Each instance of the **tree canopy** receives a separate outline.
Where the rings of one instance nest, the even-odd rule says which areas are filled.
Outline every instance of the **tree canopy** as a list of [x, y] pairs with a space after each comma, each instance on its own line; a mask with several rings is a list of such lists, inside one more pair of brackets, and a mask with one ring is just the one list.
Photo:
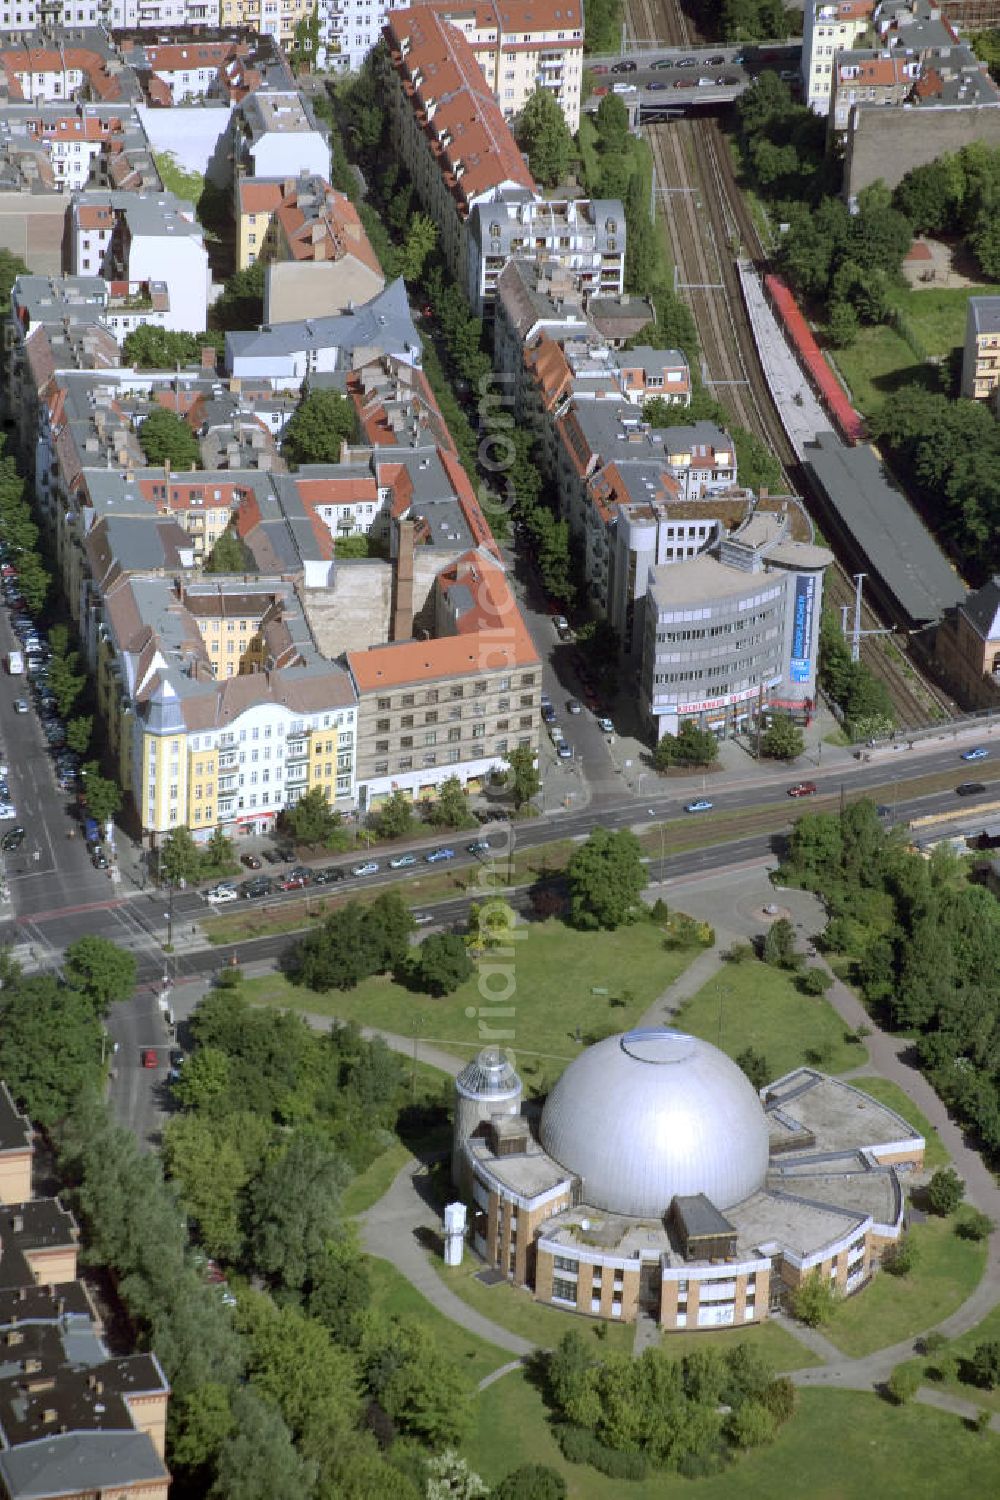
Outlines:
[[250, 550], [242, 540], [233, 526], [229, 526], [217, 538], [204, 564], [204, 572], [212, 574], [254, 574], [258, 571], [256, 563]]
[[555, 187], [567, 174], [573, 154], [573, 143], [562, 109], [550, 90], [538, 87], [527, 101], [517, 122], [516, 131], [518, 142], [527, 155], [532, 174], [544, 186]]
[[125, 338], [122, 349], [123, 362], [141, 368], [161, 370], [201, 363], [201, 352], [204, 345], [213, 345], [217, 336], [168, 330], [152, 324], [144, 324], [131, 331]]
[[342, 443], [355, 440], [357, 433], [357, 420], [353, 402], [338, 392], [316, 388], [306, 394], [284, 428], [281, 443], [282, 456], [294, 467], [314, 463], [336, 463], [340, 461]]
[[178, 471], [201, 468], [200, 449], [195, 435], [182, 417], [162, 407], [156, 406], [143, 421], [138, 431], [138, 440], [148, 463], [156, 466], [169, 464], [170, 468]]
[[641, 845], [631, 830], [611, 831], [598, 827], [572, 855], [567, 866], [567, 879], [570, 890], [572, 921], [579, 927], [612, 929], [636, 920], [641, 910], [640, 896], [649, 881], [641, 857]]

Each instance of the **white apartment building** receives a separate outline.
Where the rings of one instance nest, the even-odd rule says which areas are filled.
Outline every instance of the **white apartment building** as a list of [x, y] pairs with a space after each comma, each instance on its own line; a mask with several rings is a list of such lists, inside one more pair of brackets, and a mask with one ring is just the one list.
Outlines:
[[469, 213], [466, 238], [466, 292], [477, 317], [495, 302], [498, 279], [509, 258], [537, 257], [574, 274], [583, 292], [596, 296], [620, 296], [624, 290], [626, 228], [623, 204], [619, 200], [545, 199], [523, 191], [498, 193], [494, 199], [478, 202]]
[[233, 115], [236, 169], [252, 177], [295, 178], [305, 173], [328, 179], [330, 174], [330, 149], [328, 139], [304, 97], [296, 92], [253, 92], [245, 98]]
[[369, 53], [378, 45], [389, 12], [408, 8], [409, 0], [397, 0], [391, 5], [388, 0], [319, 0], [320, 33], [323, 50], [320, 62], [331, 71], [358, 72]]
[[162, 284], [166, 291], [168, 305], [162, 326], [173, 331], [201, 332], [206, 327], [209, 279], [210, 275], [203, 233], [191, 205], [179, 201], [170, 193], [151, 194], [114, 191], [93, 191], [75, 195], [70, 209], [70, 273], [102, 276], [111, 283]]
[[835, 58], [839, 52], [857, 48], [871, 31], [875, 0], [807, 0], [803, 15], [802, 73], [804, 101], [814, 112], [825, 116], [830, 110]]
[[571, 133], [579, 129], [584, 39], [583, 0], [506, 0], [502, 6], [495, 0], [477, 0], [470, 6], [446, 0], [434, 8], [465, 36], [508, 123], [515, 119], [538, 87], [548, 90], [559, 104]]

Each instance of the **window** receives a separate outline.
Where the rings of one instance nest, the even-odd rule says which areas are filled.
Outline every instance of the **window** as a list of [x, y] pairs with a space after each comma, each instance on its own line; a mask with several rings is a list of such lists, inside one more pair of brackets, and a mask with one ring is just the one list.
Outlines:
[[391, 700], [387, 697], [380, 697], [377, 701], [377, 708], [380, 712], [389, 711], [391, 706]]
[[577, 1298], [577, 1289], [575, 1281], [570, 1281], [556, 1277], [553, 1280], [553, 1299], [567, 1302], [575, 1306]]
[[376, 733], [388, 733], [390, 730], [390, 720], [387, 718], [381, 718], [376, 721]]

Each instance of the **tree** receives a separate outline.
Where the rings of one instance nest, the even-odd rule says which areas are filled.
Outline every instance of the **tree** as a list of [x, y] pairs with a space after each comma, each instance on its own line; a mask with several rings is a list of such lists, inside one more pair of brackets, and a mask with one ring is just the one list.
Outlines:
[[774, 1416], [765, 1404], [758, 1400], [749, 1400], [742, 1403], [729, 1415], [726, 1425], [726, 1432], [732, 1443], [738, 1448], [747, 1449], [764, 1445], [773, 1441], [777, 1427]]
[[62, 717], [67, 718], [86, 684], [86, 674], [79, 670], [79, 654], [75, 651], [57, 652], [53, 646], [53, 657], [49, 663], [47, 685], [55, 697], [57, 709]]
[[181, 824], [168, 833], [159, 851], [158, 865], [159, 877], [164, 884], [176, 886], [196, 882], [199, 876], [201, 856], [187, 825]]
[[567, 1495], [567, 1485], [562, 1475], [546, 1465], [527, 1463], [508, 1473], [491, 1492], [490, 1500], [564, 1500]]
[[204, 571], [213, 574], [252, 574], [258, 571], [251, 552], [239, 536], [234, 527], [230, 526], [218, 536], [204, 564]]
[[794, 1316], [808, 1327], [818, 1327], [829, 1322], [835, 1312], [839, 1299], [837, 1289], [829, 1277], [824, 1277], [818, 1269], [809, 1274], [794, 1291], [791, 1298], [791, 1305]]
[[519, 810], [531, 801], [541, 788], [541, 778], [538, 770], [536, 753], [530, 745], [516, 747], [507, 754], [505, 758], [508, 771], [508, 784], [511, 791], [515, 809]]
[[136, 328], [126, 336], [122, 347], [123, 363], [140, 368], [164, 370], [199, 362], [203, 340], [197, 334], [168, 330], [149, 323]]
[[281, 825], [290, 832], [296, 841], [306, 845], [330, 845], [343, 830], [343, 821], [340, 813], [332, 807], [322, 786], [315, 786], [303, 794], [293, 807], [286, 809], [281, 816]]
[[996, 1227], [994, 1221], [986, 1214], [978, 1210], [968, 1209], [956, 1226], [955, 1232], [962, 1238], [978, 1242], [987, 1239]]
[[516, 133], [519, 145], [526, 153], [533, 176], [545, 186], [554, 187], [566, 176], [573, 153], [573, 142], [561, 108], [549, 90], [538, 87], [527, 101], [517, 122]]
[[712, 730], [699, 728], [694, 722], [689, 720], [682, 724], [677, 735], [666, 734], [661, 737], [654, 753], [654, 762], [658, 771], [674, 766], [694, 766], [707, 767], [713, 764], [718, 756], [718, 742]]
[[29, 268], [22, 258], [4, 247], [0, 252], [0, 314], [7, 314], [10, 310], [10, 295], [14, 282], [21, 276], [30, 274]]
[[81, 756], [85, 755], [90, 746], [93, 726], [93, 715], [76, 716], [68, 722], [66, 728], [66, 745], [68, 749]]
[[624, 152], [629, 138], [629, 121], [627, 108], [619, 95], [609, 91], [601, 100], [594, 118], [600, 148], [603, 152], [614, 153]]
[[116, 782], [105, 777], [100, 773], [98, 762], [88, 762], [81, 770], [85, 780], [85, 793], [88, 812], [102, 827], [120, 811], [122, 804], [122, 794], [120, 788]]
[[409, 972], [413, 983], [430, 995], [440, 997], [451, 994], [474, 973], [474, 968], [470, 960], [464, 939], [456, 933], [432, 934], [423, 941], [412, 956]]
[[328, 1243], [338, 1231], [340, 1196], [350, 1174], [341, 1157], [321, 1139], [300, 1129], [292, 1134], [285, 1149], [271, 1158], [248, 1190], [247, 1219], [252, 1265], [284, 1288], [300, 1290], [307, 1281], [313, 1268], [322, 1263]]
[[475, 820], [470, 816], [467, 795], [459, 779], [453, 776], [446, 779], [438, 788], [436, 798], [426, 805], [424, 813], [426, 821], [433, 826], [460, 829], [472, 826]]
[[[236, 1146], [229, 1136], [229, 1126], [194, 1113], [185, 1113], [168, 1120], [163, 1137], [164, 1164], [169, 1175], [177, 1185], [184, 1212], [197, 1224], [200, 1241], [209, 1254], [228, 1260], [237, 1258], [244, 1243], [239, 1221], [239, 1196], [250, 1175]], [[185, 1064], [184, 1074], [194, 1067], [200, 1053]]]
[[572, 855], [567, 866], [567, 880], [570, 891], [572, 920], [578, 927], [613, 929], [635, 920], [639, 914], [641, 893], [648, 883], [648, 876], [643, 865], [639, 841], [629, 829], [614, 832], [598, 827]]
[[950, 1168], [938, 1168], [932, 1175], [926, 1189], [926, 1200], [931, 1212], [938, 1216], [945, 1217], [955, 1212], [964, 1197], [965, 1185], [954, 1169]]
[[212, 305], [212, 326], [228, 330], [241, 330], [259, 326], [263, 319], [264, 274], [265, 268], [263, 260], [258, 260], [253, 266], [236, 272], [227, 279], [222, 296]]
[[987, 1340], [976, 1345], [970, 1362], [970, 1367], [975, 1383], [983, 1389], [994, 1390], [1000, 1383], [1000, 1340]]
[[771, 1077], [771, 1072], [766, 1056], [751, 1047], [747, 1047], [734, 1059], [756, 1090], [762, 1089]]
[[786, 918], [780, 918], [772, 923], [766, 934], [762, 948], [762, 957], [764, 962], [781, 969], [793, 969], [798, 967], [801, 962], [801, 956], [795, 950], [795, 934], [791, 922]]
[[199, 878], [204, 879], [213, 876], [227, 874], [235, 868], [235, 849], [233, 841], [228, 837], [221, 826], [215, 828], [199, 855]]
[[291, 1304], [280, 1306], [267, 1294], [249, 1291], [242, 1295], [234, 1319], [248, 1346], [247, 1368], [253, 1387], [279, 1409], [295, 1440], [309, 1448], [311, 1437], [332, 1419], [342, 1431], [350, 1430], [358, 1403], [356, 1371], [350, 1353], [335, 1346], [326, 1327]]
[[801, 730], [788, 715], [775, 715], [761, 741], [761, 753], [768, 758], [789, 761], [801, 755], [804, 748], [804, 738]]
[[402, 790], [397, 789], [391, 793], [372, 815], [372, 820], [378, 836], [385, 839], [399, 839], [411, 833], [414, 823], [413, 802]]
[[427, 1460], [426, 1500], [486, 1500], [489, 1492], [481, 1478], [457, 1452], [450, 1448]]
[[352, 1230], [328, 1244], [324, 1255], [313, 1269], [308, 1300], [309, 1314], [327, 1328], [335, 1343], [341, 1346], [354, 1346], [358, 1341], [365, 1312], [371, 1302], [372, 1288], [368, 1266]]
[[849, 348], [859, 336], [860, 323], [857, 313], [852, 305], [845, 301], [832, 301], [829, 306], [827, 320], [827, 338], [834, 348], [841, 349]]
[[64, 956], [64, 973], [67, 983], [77, 989], [92, 1005], [96, 1016], [104, 1015], [112, 1003], [127, 998], [134, 990], [137, 974], [137, 962], [135, 956], [107, 939], [96, 935], [89, 935], [76, 940], [66, 948]]
[[209, 1493], [209, 1500], [300, 1500], [310, 1494], [316, 1478], [316, 1468], [297, 1455], [289, 1430], [276, 1409], [249, 1389], [237, 1389], [232, 1398], [234, 1430], [222, 1445], [218, 1459], [216, 1479]]
[[896, 1404], [901, 1405], [906, 1404], [916, 1393], [923, 1381], [923, 1371], [919, 1365], [911, 1364], [903, 1364], [895, 1367], [891, 1374], [887, 1383], [887, 1390]]
[[365, 925], [362, 907], [356, 902], [352, 902], [330, 916], [304, 938], [295, 952], [292, 967], [293, 981], [321, 993], [333, 989], [347, 990], [353, 988], [370, 973], [370, 958], [365, 945]]
[[64, 1117], [78, 1100], [95, 1096], [100, 1079], [101, 1031], [92, 1003], [73, 988], [60, 985], [52, 975], [40, 974], [6, 983], [0, 998], [0, 1072], [16, 1101], [23, 1106], [36, 1125], [48, 1128]]
[[410, 284], [420, 281], [427, 260], [435, 248], [438, 235], [437, 226], [426, 213], [418, 212], [408, 216], [404, 241], [400, 254], [399, 274]]
[[156, 406], [143, 421], [139, 429], [138, 440], [148, 463], [153, 466], [168, 465], [173, 470], [178, 471], [202, 468], [200, 450], [196, 437], [184, 419], [163, 407]]
[[335, 391], [317, 389], [307, 392], [283, 430], [281, 441], [282, 455], [295, 469], [303, 464], [324, 463], [340, 463], [342, 444], [354, 441], [357, 434], [357, 419], [353, 403], [350, 399]]
[[359, 1348], [359, 1359], [367, 1388], [400, 1431], [418, 1438], [435, 1448], [462, 1441], [472, 1416], [469, 1386], [455, 1364], [442, 1358], [442, 1351], [428, 1325], [416, 1321], [404, 1323], [369, 1314]]
[[831, 987], [833, 983], [833, 977], [825, 970], [817, 966], [809, 966], [799, 977], [797, 983], [801, 992], [810, 996], [817, 997], [826, 993]]
[[182, 1470], [205, 1491], [223, 1444], [232, 1433], [233, 1423], [228, 1389], [220, 1382], [212, 1381], [179, 1397], [175, 1394], [172, 1399], [170, 1412], [171, 1432], [171, 1466], [174, 1471]]
[[890, 1244], [883, 1252], [881, 1258], [881, 1268], [893, 1276], [903, 1277], [909, 1274], [916, 1263], [916, 1250], [911, 1236], [904, 1232], [894, 1244]]

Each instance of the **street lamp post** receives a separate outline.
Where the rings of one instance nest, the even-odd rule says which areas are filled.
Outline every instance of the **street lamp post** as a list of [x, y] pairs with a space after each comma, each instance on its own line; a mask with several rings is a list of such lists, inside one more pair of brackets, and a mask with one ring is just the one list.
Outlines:
[[173, 926], [174, 892], [175, 888], [172, 881], [168, 883], [168, 909], [164, 916], [167, 923], [167, 930], [165, 947], [168, 952], [172, 950]]

